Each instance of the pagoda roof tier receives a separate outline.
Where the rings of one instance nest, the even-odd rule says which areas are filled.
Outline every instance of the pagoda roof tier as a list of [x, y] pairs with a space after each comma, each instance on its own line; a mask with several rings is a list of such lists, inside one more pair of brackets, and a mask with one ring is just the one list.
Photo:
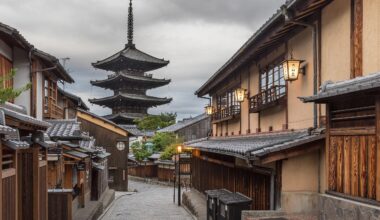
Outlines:
[[116, 74], [110, 75], [107, 79], [101, 80], [90, 81], [92, 85], [108, 89], [117, 89], [129, 84], [136, 85], [140, 85], [146, 89], [150, 89], [159, 87], [164, 86], [170, 83], [172, 81], [169, 79], [157, 79], [152, 77], [152, 75], [142, 75], [123, 73], [118, 73]]
[[161, 68], [169, 64], [169, 61], [162, 59], [157, 58], [143, 52], [135, 48], [135, 45], [131, 44], [126, 44], [125, 48], [119, 52], [105, 59], [91, 64], [96, 68], [116, 72], [124, 70], [133, 70], [150, 71]]
[[103, 116], [103, 117], [109, 120], [113, 121], [117, 123], [133, 123], [134, 120], [142, 118], [148, 114], [138, 113], [118, 113], [116, 114], [107, 115]]
[[140, 94], [120, 93], [118, 94], [113, 96], [97, 99], [89, 99], [89, 102], [99, 105], [110, 107], [116, 106], [117, 105], [121, 102], [126, 105], [132, 106], [134, 105], [147, 107], [151, 107], [166, 104], [171, 102], [173, 98], [161, 98], [150, 96]]

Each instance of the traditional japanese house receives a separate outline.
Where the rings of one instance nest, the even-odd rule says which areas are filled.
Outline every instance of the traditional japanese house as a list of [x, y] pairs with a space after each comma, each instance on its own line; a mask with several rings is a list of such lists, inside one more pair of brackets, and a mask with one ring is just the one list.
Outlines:
[[[46, 130], [50, 124], [36, 119], [30, 116], [26, 115], [26, 108], [9, 103], [0, 106], [1, 122], [3, 126], [7, 125], [13, 128], [11, 133], [9, 132], [3, 137], [1, 149], [2, 155], [2, 193], [2, 219], [47, 219], [48, 206], [47, 195], [47, 148], [52, 147], [50, 144], [45, 142], [44, 136], [41, 130]], [[27, 142], [22, 140], [29, 140]]]
[[107, 79], [103, 80], [91, 81], [91, 85], [107, 89], [111, 89], [114, 93], [112, 96], [103, 98], [89, 100], [91, 103], [111, 108], [112, 114], [103, 117], [119, 124], [133, 124], [134, 120], [148, 115], [148, 108], [170, 103], [172, 98], [161, 98], [150, 96], [146, 94], [147, 90], [160, 87], [169, 84], [171, 80], [153, 78], [152, 74], [145, 73], [167, 66], [169, 62], [165, 60], [156, 58], [137, 49], [133, 43], [133, 22], [132, 1], [130, 1], [128, 20], [128, 42], [123, 50], [105, 59], [92, 64], [95, 68], [114, 72], [114, 74], [109, 75]]
[[111, 121], [92, 113], [84, 111], [79, 109], [77, 112], [77, 119], [81, 124], [81, 130], [88, 132], [88, 134], [96, 139], [96, 145], [101, 146], [105, 148], [106, 152], [110, 154], [108, 158], [108, 182], [110, 188], [119, 191], [128, 191], [128, 170], [129, 134], [127, 130]]
[[164, 132], [175, 133], [178, 138], [181, 138], [186, 142], [199, 139], [201, 138], [205, 138], [211, 135], [210, 121], [210, 117], [206, 114], [202, 114], [192, 118], [186, 118], [178, 122], [177, 123], [167, 127], [159, 130], [156, 132]]
[[89, 111], [89, 108], [81, 98], [59, 87], [57, 87], [58, 97], [57, 95], [58, 105], [61, 109], [62, 108], [64, 113], [62, 119], [72, 119], [76, 118], [76, 112], [78, 108], [83, 109], [81, 110]]
[[[373, 195], [373, 189], [365, 191], [359, 189], [366, 188], [365, 181], [373, 183], [371, 178], [353, 179], [347, 182], [342, 163], [354, 162], [365, 155], [373, 155], [369, 127], [374, 126], [374, 98], [370, 97], [366, 100], [345, 102], [339, 98], [332, 100], [308, 99], [317, 103], [304, 103], [297, 97], [316, 95], [320, 86], [323, 91], [334, 93], [334, 84], [322, 86], [322, 82], [350, 79], [380, 70], [379, 53], [377, 49], [380, 44], [380, 31], [370, 28], [379, 26], [380, 2], [372, 0], [367, 1], [357, 0], [350, 1], [342, 0], [290, 0], [282, 7], [201, 87], [195, 92], [199, 97], [209, 95], [212, 99], [212, 104], [207, 109], [211, 115], [213, 137], [186, 143], [193, 148], [193, 186], [201, 191], [209, 189], [224, 188], [243, 193], [253, 199], [252, 209], [273, 209], [277, 211], [257, 212], [244, 212], [243, 218], [252, 219], [263, 217], [288, 217], [294, 215], [305, 215], [301, 219], [322, 215], [328, 219], [344, 219], [338, 210], [347, 211], [344, 205], [348, 205], [339, 196], [343, 194], [368, 198]], [[358, 154], [345, 162], [339, 155], [344, 155], [343, 141], [352, 142], [352, 151], [358, 150]], [[360, 135], [365, 130], [369, 132], [367, 137], [347, 137], [347, 127], [353, 127], [351, 135]], [[358, 168], [363, 175], [373, 168], [364, 167]], [[331, 103], [326, 111], [321, 103]], [[351, 169], [351, 174], [356, 176], [355, 165]], [[366, 143], [356, 147], [358, 140]], [[336, 201], [322, 203], [326, 198]], [[359, 130], [354, 126], [361, 126], [364, 130]], [[347, 194], [348, 185], [353, 186]], [[320, 210], [319, 205], [328, 205]], [[345, 137], [335, 137], [339, 133]], [[337, 88], [343, 83], [336, 83]], [[358, 205], [363, 208], [364, 203]], [[328, 125], [325, 131], [326, 120]]]
[[50, 166], [51, 170], [49, 178], [49, 186], [53, 188], [57, 188], [72, 189], [74, 192], [74, 196], [73, 207], [84, 208], [86, 203], [90, 199], [91, 181], [91, 155], [87, 154], [81, 150], [76, 150], [80, 148], [80, 141], [90, 140], [90, 137], [82, 132], [80, 128], [80, 123], [74, 119], [70, 120], [49, 120], [48, 122], [53, 125], [46, 131], [53, 141], [59, 141], [60, 146], [62, 153], [58, 155], [59, 159], [50, 161]]

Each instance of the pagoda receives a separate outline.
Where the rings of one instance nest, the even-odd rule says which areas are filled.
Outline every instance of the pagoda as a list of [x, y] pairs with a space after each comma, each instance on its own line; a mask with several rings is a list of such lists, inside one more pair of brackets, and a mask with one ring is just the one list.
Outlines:
[[91, 81], [92, 85], [106, 89], [110, 89], [114, 91], [112, 96], [96, 99], [89, 99], [90, 102], [104, 107], [108, 107], [112, 109], [112, 114], [104, 117], [118, 124], [133, 124], [133, 121], [148, 115], [148, 109], [154, 107], [172, 102], [172, 98], [162, 98], [146, 95], [147, 90], [164, 86], [172, 81], [168, 79], [159, 79], [153, 78], [152, 74], [145, 73], [167, 66], [169, 61], [151, 56], [137, 49], [133, 43], [133, 15], [132, 0], [130, 0], [128, 18], [128, 42], [123, 50], [105, 59], [92, 64], [94, 68], [115, 72], [106, 79], [102, 80]]

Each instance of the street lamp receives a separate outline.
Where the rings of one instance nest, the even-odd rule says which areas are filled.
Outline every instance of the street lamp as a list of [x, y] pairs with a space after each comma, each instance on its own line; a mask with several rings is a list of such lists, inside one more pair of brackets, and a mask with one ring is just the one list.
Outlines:
[[182, 152], [182, 146], [180, 145], [177, 146], [178, 162], [178, 172], [177, 170], [178, 174], [178, 206], [181, 206], [181, 183], [180, 176], [181, 172], [180, 165], [181, 164], [180, 161], [180, 155]]

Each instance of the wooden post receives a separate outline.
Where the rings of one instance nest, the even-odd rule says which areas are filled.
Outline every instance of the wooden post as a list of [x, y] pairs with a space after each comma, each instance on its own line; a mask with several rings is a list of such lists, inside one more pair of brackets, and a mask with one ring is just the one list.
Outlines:
[[[0, 179], [1, 177], [0, 182], [0, 220], [2, 220], [3, 213], [1, 212], [3, 212], [2, 199], [3, 198], [2, 193], [2, 165], [0, 168]], [[2, 163], [2, 143], [0, 139], [0, 157]]]
[[377, 155], [376, 158], [376, 190], [375, 188], [376, 194], [376, 200], [379, 201], [380, 201], [380, 148], [379, 150], [380, 146], [380, 100], [379, 96], [376, 100], [376, 110], [375, 108], [376, 114], [376, 155]]
[[40, 174], [39, 173], [39, 148], [34, 144], [33, 146], [32, 144], [33, 163], [33, 188], [33, 218], [34, 220], [38, 220], [40, 219], [39, 212], [40, 201], [39, 194], [39, 186], [40, 184], [39, 179]]
[[351, 78], [353, 78], [364, 75], [363, 74], [363, 0], [351, 0], [352, 2], [351, 13], [351, 42], [352, 40], [351, 47]]

